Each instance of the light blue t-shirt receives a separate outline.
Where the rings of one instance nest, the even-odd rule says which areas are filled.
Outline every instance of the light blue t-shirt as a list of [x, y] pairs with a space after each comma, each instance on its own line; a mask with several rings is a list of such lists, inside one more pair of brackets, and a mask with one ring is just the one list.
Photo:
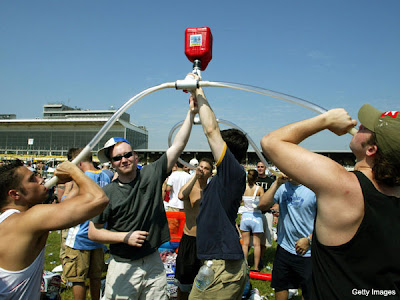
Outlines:
[[[291, 253], [297, 255], [295, 247], [295, 243], [301, 238], [309, 236], [313, 231], [317, 205], [315, 193], [303, 185], [294, 185], [289, 182], [287, 182], [279, 187], [274, 196], [274, 202], [279, 204], [278, 238], [277, 241], [282, 248]], [[309, 249], [302, 257], [311, 257], [311, 250]]]
[[[80, 224], [69, 229], [65, 243], [67, 247], [73, 248], [79, 250], [93, 250], [99, 248], [101, 248], [105, 245], [90, 240], [88, 237], [89, 221], [85, 221], [84, 223]], [[110, 183], [110, 177], [104, 172], [100, 170], [96, 171], [85, 171], [85, 174], [98, 184], [99, 186], [103, 187], [109, 183]]]

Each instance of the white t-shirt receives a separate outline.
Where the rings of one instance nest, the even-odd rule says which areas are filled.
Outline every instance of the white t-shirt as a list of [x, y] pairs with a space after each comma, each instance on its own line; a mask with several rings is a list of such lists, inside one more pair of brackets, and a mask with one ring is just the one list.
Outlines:
[[172, 172], [167, 181], [167, 186], [171, 186], [170, 199], [167, 206], [182, 209], [184, 208], [183, 200], [182, 202], [178, 197], [179, 192], [182, 186], [186, 184], [190, 179], [191, 175], [184, 171], [176, 171]]

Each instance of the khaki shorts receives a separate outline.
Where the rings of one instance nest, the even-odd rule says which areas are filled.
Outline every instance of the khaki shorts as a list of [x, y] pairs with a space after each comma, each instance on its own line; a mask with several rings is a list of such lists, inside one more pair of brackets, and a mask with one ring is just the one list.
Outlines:
[[168, 210], [168, 211], [177, 212], [182, 212], [185, 210], [183, 209], [178, 208], [174, 207], [170, 207], [169, 205]]
[[238, 299], [242, 299], [242, 295], [245, 287], [247, 270], [247, 265], [244, 259], [240, 260], [212, 260], [213, 262], [212, 268], [214, 272], [214, 280], [204, 291], [200, 291], [194, 282], [189, 296], [189, 300], [200, 299], [228, 299], [233, 300]]
[[92, 250], [77, 250], [66, 246], [65, 251], [65, 256], [63, 262], [63, 274], [68, 281], [73, 282], [85, 282], [86, 278], [95, 279], [101, 279], [104, 266], [104, 253], [103, 248], [100, 248]]
[[165, 268], [160, 258], [160, 253], [156, 250], [155, 252], [145, 257], [135, 260], [127, 262], [118, 262], [113, 259], [112, 258], [109, 264], [106, 280], [106, 285], [103, 300], [133, 300], [131, 299], [140, 300], [150, 299], [161, 300], [168, 300], [169, 298], [167, 294], [167, 280]]
[[60, 259], [62, 262], [65, 257], [65, 243], [66, 239], [69, 229], [64, 229], [60, 231], [61, 238], [60, 249]]

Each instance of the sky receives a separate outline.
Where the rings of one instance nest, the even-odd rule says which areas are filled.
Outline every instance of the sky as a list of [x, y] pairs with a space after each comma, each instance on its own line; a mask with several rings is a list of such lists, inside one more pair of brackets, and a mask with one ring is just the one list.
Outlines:
[[[16, 114], [18, 119], [42, 118], [43, 105], [57, 103], [88, 110], [119, 108], [129, 99], [146, 89], [164, 83], [183, 79], [192, 69], [192, 64], [186, 57], [184, 51], [185, 28], [209, 26], [213, 36], [213, 58], [202, 75], [203, 80], [231, 82], [256, 86], [303, 99], [326, 109], [344, 107], [355, 120], [358, 110], [364, 103], [370, 103], [382, 111], [400, 110], [400, 0], [272, 1], [268, 0], [228, 1], [132, 1], [76, 0], [62, 1], [51, 0], [23, 1], [0, 1], [0, 114]], [[265, 134], [284, 125], [314, 116], [315, 112], [295, 104], [262, 95], [225, 88], [205, 87], [205, 93], [217, 117], [230, 122], [247, 132], [257, 146]], [[164, 89], [143, 98], [128, 109], [132, 122], [147, 128], [149, 135], [149, 149], [166, 149], [173, 126], [185, 118], [188, 108], [188, 94], [172, 89]], [[300, 144], [310, 150], [348, 150], [350, 134], [339, 137], [325, 130]], [[200, 125], [195, 125], [186, 149], [209, 149]], [[221, 123], [221, 129], [229, 128]]]

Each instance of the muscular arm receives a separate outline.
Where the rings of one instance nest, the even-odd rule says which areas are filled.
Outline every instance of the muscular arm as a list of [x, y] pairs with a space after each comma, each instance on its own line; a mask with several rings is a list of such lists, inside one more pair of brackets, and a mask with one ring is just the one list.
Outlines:
[[222, 138], [219, 127], [217, 122], [216, 117], [207, 100], [204, 94], [204, 90], [200, 88], [195, 90], [195, 94], [197, 102], [199, 109], [199, 114], [201, 122], [204, 132], [206, 136], [212, 152], [215, 161], [219, 160], [224, 149], [225, 142]]
[[261, 144], [263, 151], [273, 162], [278, 168], [290, 177], [312, 189], [316, 193], [332, 191], [336, 189], [332, 185], [342, 186], [341, 179], [345, 181], [348, 176], [347, 171], [341, 166], [332, 160], [324, 156], [313, 153], [297, 145], [308, 137], [326, 128], [339, 135], [344, 134], [357, 123], [342, 109], [334, 109], [312, 118], [285, 126], [268, 134], [261, 139]]
[[61, 182], [70, 181], [71, 179], [75, 182], [76, 186], [73, 193], [59, 204], [37, 205], [33, 207], [24, 213], [24, 226], [30, 230], [39, 232], [62, 229], [71, 227], [81, 223], [93, 217], [103, 211], [108, 203], [108, 199], [101, 188], [91, 179], [87, 176], [75, 165], [69, 162], [64, 162], [56, 169], [55, 174]]
[[196, 171], [196, 172], [187, 183], [183, 186], [181, 188], [178, 195], [178, 198], [183, 201], [189, 199], [189, 196], [198, 178], [197, 172], [197, 168]]
[[168, 148], [166, 152], [167, 158], [167, 171], [170, 172], [184, 149], [188, 141], [192, 127], [195, 115], [198, 111], [193, 98], [191, 96], [190, 101], [190, 110], [189, 110], [182, 126], [176, 135], [172, 144], [170, 148]]
[[315, 192], [318, 203], [318, 213], [316, 223], [316, 229], [320, 241], [327, 245], [338, 245], [349, 241], [356, 231], [363, 217], [364, 211], [363, 198], [359, 183], [354, 174], [347, 172], [345, 168], [329, 158], [309, 151], [297, 145], [308, 137], [327, 128], [338, 135], [344, 134], [350, 129], [356, 125], [356, 121], [351, 118], [344, 109], [334, 109], [310, 119], [291, 124], [274, 131], [263, 137], [261, 144], [264, 154], [269, 157], [278, 168], [296, 181], [303, 184]]
[[271, 186], [260, 198], [258, 208], [263, 211], [269, 209], [274, 203], [274, 196], [279, 187], [285, 182], [288, 181], [282, 177], [278, 177], [277, 179]]

